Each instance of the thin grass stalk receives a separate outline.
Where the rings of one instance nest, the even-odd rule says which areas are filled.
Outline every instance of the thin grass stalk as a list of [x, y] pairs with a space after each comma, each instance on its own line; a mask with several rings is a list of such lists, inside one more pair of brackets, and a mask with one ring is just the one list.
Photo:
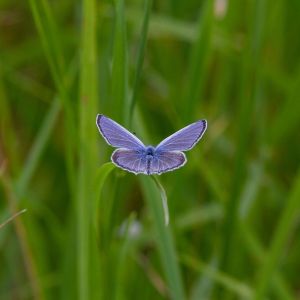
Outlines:
[[[21, 173], [16, 181], [16, 190], [19, 195], [23, 195], [28, 187], [29, 183], [37, 168], [40, 159], [53, 130], [61, 110], [61, 101], [57, 95], [53, 99], [47, 115], [46, 115], [34, 141], [27, 158], [25, 162]], [[66, 75], [68, 87], [74, 81], [75, 73], [75, 69], [73, 64], [71, 64]]]
[[137, 61], [135, 75], [134, 83], [133, 87], [129, 113], [129, 119], [127, 122], [129, 126], [129, 129], [131, 129], [134, 110], [137, 100], [137, 93], [138, 89], [141, 79], [141, 75], [142, 69], [145, 53], [147, 37], [150, 16], [152, 4], [152, 0], [145, 0], [145, 4], [143, 21], [140, 40], [137, 57]]
[[39, 160], [47, 142], [51, 134], [61, 109], [61, 103], [59, 99], [55, 98], [52, 103], [34, 142], [24, 166], [16, 184], [16, 187], [19, 195], [23, 194], [31, 179], [37, 167]]
[[197, 112], [203, 99], [201, 99], [203, 88], [206, 81], [206, 70], [208, 62], [208, 55], [211, 45], [211, 30], [213, 19], [213, 15], [212, 11], [213, 5], [213, 0], [206, 0], [204, 4], [204, 8], [202, 10], [199, 18], [197, 32], [197, 38], [193, 46], [190, 58], [189, 65], [188, 75], [185, 90], [182, 101], [181, 100], [182, 105], [183, 119], [184, 122], [190, 122], [195, 116], [195, 112]]
[[[40, 300], [44, 299], [44, 297], [40, 282], [40, 278], [38, 272], [36, 262], [31, 247], [29, 243], [28, 233], [26, 229], [23, 221], [19, 218], [15, 218], [14, 223], [15, 229], [18, 239], [20, 245], [21, 251], [23, 257], [24, 265], [28, 278], [31, 289], [31, 295], [34, 300]], [[6, 197], [8, 204], [9, 209], [11, 213], [15, 215], [18, 211], [17, 204], [18, 203], [17, 196], [14, 191], [10, 179], [1, 174], [0, 178]]]
[[0, 229], [1, 229], [6, 225], [11, 222], [17, 217], [27, 211], [25, 210], [27, 209], [24, 209], [15, 213], [10, 217], [6, 220], [4, 222], [0, 223]]
[[178, 300], [185, 299], [183, 284], [181, 276], [178, 262], [176, 258], [176, 252], [174, 243], [170, 227], [165, 225], [165, 220], [161, 201], [160, 196], [160, 192], [157, 187], [155, 182], [150, 178], [146, 176], [140, 176], [139, 178], [147, 204], [151, 212], [156, 235], [156, 241], [160, 255], [162, 265], [164, 269], [165, 274], [168, 285], [168, 291], [170, 295], [171, 299]]
[[94, 181], [96, 177], [97, 146], [98, 133], [96, 129], [95, 121], [97, 110], [97, 67], [96, 32], [96, 4], [94, 0], [83, 0], [82, 5], [83, 17], [81, 43], [81, 62], [79, 110], [79, 166], [77, 182], [77, 252], [77, 279], [78, 297], [80, 300], [93, 299], [93, 292], [90, 287], [94, 281], [94, 274], [91, 261], [92, 246], [91, 235], [92, 210]]
[[1, 122], [0, 131], [0, 138], [2, 145], [2, 151], [4, 152], [4, 161], [1, 162], [0, 168], [4, 167], [2, 164], [7, 162], [5, 160], [9, 160], [9, 167], [13, 176], [15, 174], [20, 170], [20, 161], [18, 145], [17, 143], [18, 139], [15, 131], [14, 130], [14, 119], [13, 121], [11, 102], [6, 91], [2, 73], [2, 69], [3, 65], [0, 61], [0, 100], [1, 98], [0, 105], [0, 118]]
[[[260, 264], [264, 262], [267, 258], [267, 254], [265, 250], [259, 242], [258, 240], [245, 223], [242, 223], [240, 227], [239, 226], [240, 235], [242, 235], [244, 243], [247, 247], [247, 251], [249, 251], [249, 254], [253, 256], [258, 260]], [[272, 291], [277, 294], [280, 299], [285, 300], [292, 300], [293, 296], [288, 284], [284, 279], [285, 279], [279, 271], [275, 272], [274, 270], [274, 277], [272, 281]]]
[[232, 277], [228, 276], [228, 274], [221, 272], [215, 268], [212, 267], [204, 263], [199, 260], [192, 257], [188, 255], [184, 255], [183, 257], [182, 255], [182, 260], [187, 266], [205, 274], [207, 277], [211, 278], [223, 286], [228, 290], [232, 291], [236, 294], [243, 299], [252, 299], [253, 291], [244, 283], [240, 282], [236, 279]]
[[295, 178], [289, 197], [288, 197], [286, 206], [283, 212], [279, 221], [276, 229], [273, 236], [270, 248], [265, 258], [263, 265], [259, 271], [256, 288], [255, 289], [255, 295], [254, 299], [259, 300], [265, 299], [266, 294], [268, 290], [270, 282], [274, 275], [274, 271], [277, 269], [280, 262], [280, 258], [282, 255], [282, 251], [287, 243], [293, 231], [293, 227], [296, 221], [296, 217], [299, 216], [300, 210], [300, 170], [298, 170], [298, 174]]
[[66, 133], [65, 135], [66, 139], [65, 147], [66, 165], [70, 188], [71, 192], [75, 186], [75, 172], [74, 165], [75, 133], [75, 125], [73, 117], [73, 109], [70, 101], [68, 97], [67, 84], [65, 74], [63, 54], [61, 46], [57, 41], [58, 31], [55, 24], [53, 14], [47, 0], [42, 0], [42, 2], [35, 0], [29, 0], [30, 6], [42, 43], [54, 82], [59, 94], [59, 98], [61, 101], [66, 114], [66, 120], [64, 129]]
[[[253, 98], [258, 87], [257, 74], [257, 69], [259, 65], [260, 53], [263, 35], [262, 32], [264, 28], [262, 18], [265, 18], [265, 13], [260, 11], [265, 8], [266, 0], [261, 1], [257, 0], [254, 6], [255, 10], [254, 15], [254, 20], [256, 16], [260, 18], [258, 21], [253, 22], [252, 34], [249, 49], [245, 52], [242, 63], [243, 65], [241, 86], [239, 102], [240, 103], [238, 120], [237, 122], [238, 126], [237, 149], [234, 165], [232, 185], [230, 193], [229, 200], [226, 210], [223, 238], [222, 255], [221, 266], [223, 270], [230, 273], [231, 271], [237, 267], [234, 262], [238, 261], [236, 257], [237, 241], [236, 229], [238, 224], [238, 215], [239, 201], [244, 180], [243, 180], [245, 173], [245, 164], [247, 156], [248, 147], [250, 142], [249, 138], [249, 134], [252, 123], [252, 115], [254, 107], [254, 100]], [[251, 77], [254, 77], [253, 86], [249, 85]], [[247, 92], [249, 90], [252, 92]]]
[[124, 123], [127, 127], [126, 121], [128, 121], [129, 110], [128, 105], [128, 99], [127, 95], [128, 91], [128, 59], [127, 54], [126, 33], [125, 10], [124, 4], [124, 0], [115, 0], [115, 13], [116, 11], [114, 34], [113, 58], [112, 63], [112, 79], [111, 77], [112, 85], [112, 98], [111, 109], [112, 117], [116, 120]]

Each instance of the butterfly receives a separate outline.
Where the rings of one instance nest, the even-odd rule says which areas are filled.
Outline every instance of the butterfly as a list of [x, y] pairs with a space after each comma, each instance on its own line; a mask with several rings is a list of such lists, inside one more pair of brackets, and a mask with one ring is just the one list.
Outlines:
[[127, 171], [137, 174], [144, 174], [148, 175], [155, 174], [160, 174], [177, 169], [183, 166], [187, 160], [185, 154], [181, 151], [186, 151], [192, 149], [201, 138], [203, 135], [207, 127], [207, 120], [200, 120], [189, 125], [176, 132], [159, 143], [156, 147], [151, 146], [145, 146], [137, 137], [115, 121], [99, 113], [96, 118], [96, 124], [100, 133], [108, 144], [116, 148], [118, 148], [112, 153], [111, 158], [112, 162], [117, 166]]

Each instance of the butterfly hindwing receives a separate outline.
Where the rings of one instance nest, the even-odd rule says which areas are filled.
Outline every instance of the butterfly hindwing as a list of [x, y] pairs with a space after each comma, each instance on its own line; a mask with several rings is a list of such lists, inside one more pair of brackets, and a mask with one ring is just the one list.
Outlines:
[[186, 163], [186, 158], [184, 153], [175, 151], [170, 151], [166, 152], [162, 152], [154, 153], [154, 155], [150, 165], [150, 174], [161, 174], [165, 172], [180, 168], [181, 167]]
[[183, 152], [168, 152], [154, 153], [153, 157], [150, 158], [146, 156], [144, 152], [142, 152], [135, 150], [130, 150], [121, 148], [114, 151], [111, 158], [114, 164], [123, 169], [133, 173], [137, 174], [141, 173], [149, 175], [154, 174], [159, 174], [179, 168], [186, 163], [186, 158]]
[[111, 157], [112, 162], [119, 167], [123, 169], [136, 174], [141, 173], [147, 174], [147, 161], [145, 157], [140, 151], [136, 150], [122, 149], [122, 148], [114, 151]]

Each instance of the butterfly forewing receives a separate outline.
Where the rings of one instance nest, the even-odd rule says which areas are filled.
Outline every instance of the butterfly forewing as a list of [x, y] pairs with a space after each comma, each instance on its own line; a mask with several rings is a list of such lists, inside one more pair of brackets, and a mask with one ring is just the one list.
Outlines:
[[207, 124], [206, 120], [200, 120], [196, 122], [191, 124], [176, 132], [162, 141], [156, 148], [157, 150], [166, 151], [185, 151], [189, 150], [200, 140], [206, 129], [207, 125]]
[[107, 117], [103, 115], [97, 115], [96, 123], [98, 128], [100, 132], [104, 138], [111, 146], [120, 148], [133, 149], [139, 149], [145, 147], [143, 143], [134, 135], [126, 129], [114, 121]]

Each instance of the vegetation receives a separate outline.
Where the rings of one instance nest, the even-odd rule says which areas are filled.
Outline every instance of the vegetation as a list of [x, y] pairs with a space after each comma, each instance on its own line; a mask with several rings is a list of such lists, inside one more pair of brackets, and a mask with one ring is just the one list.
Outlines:
[[[299, 231], [300, 201], [300, 117], [299, 18], [300, 4], [299, 0], [244, 0], [135, 1], [131, 0], [97, 1], [2, 0], [0, 6], [0, 129], [0, 299], [176, 299], [299, 299], [300, 246]], [[99, 134], [94, 121], [98, 113], [103, 113], [129, 128], [147, 144], [155, 145], [171, 133], [198, 119], [208, 119], [208, 129], [199, 144], [187, 154], [188, 162], [183, 168], [155, 177], [131, 174], [115, 167], [110, 161], [111, 150]], [[167, 194], [170, 222], [166, 227], [162, 198]]]

